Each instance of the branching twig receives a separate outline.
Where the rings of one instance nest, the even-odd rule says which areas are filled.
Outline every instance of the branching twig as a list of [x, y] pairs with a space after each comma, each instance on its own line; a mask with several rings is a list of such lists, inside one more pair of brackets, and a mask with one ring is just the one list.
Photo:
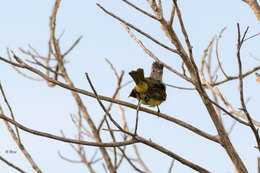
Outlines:
[[168, 69], [170, 71], [174, 73], [180, 77], [186, 80], [187, 81], [191, 82], [191, 79], [184, 75], [180, 73], [168, 65], [159, 60], [159, 58], [154, 55], [150, 50], [146, 48], [140, 40], [136, 38], [134, 34], [130, 31], [129, 27], [123, 23], [121, 23], [129, 34], [131, 38], [133, 38], [138, 44], [145, 52], [146, 53], [152, 58], [156, 61], [164, 65], [164, 67]]
[[257, 143], [259, 152], [260, 150], [260, 139], [258, 131], [258, 129], [256, 129], [254, 125], [251, 117], [248, 111], [244, 100], [243, 87], [242, 67], [240, 52], [242, 46], [247, 32], [249, 28], [248, 26], [242, 37], [242, 39], [241, 40], [240, 32], [240, 28], [239, 24], [237, 24], [238, 34], [237, 52], [237, 56], [239, 72], [239, 84], [240, 98], [242, 109], [242, 110], [245, 114], [246, 115], [251, 128], [255, 136]]
[[[216, 86], [233, 80], [239, 79], [239, 76], [229, 76], [229, 78], [218, 82], [211, 84], [214, 86]], [[256, 66], [258, 67], [255, 67], [252, 69], [248, 71], [243, 74], [242, 75], [243, 79], [244, 78], [257, 71], [260, 70], [260, 66]]]
[[142, 173], [146, 173], [145, 172], [136, 167], [125, 153], [124, 150], [119, 147], [118, 148], [121, 152], [124, 158], [126, 158], [127, 162], [138, 172]]
[[[24, 68], [36, 74], [37, 74], [47, 81], [55, 84], [58, 85], [63, 88], [91, 97], [96, 98], [95, 94], [92, 93], [81, 89], [75, 88], [74, 86], [70, 86], [66, 84], [53, 79], [49, 77], [40, 71], [26, 64], [18, 57], [14, 54], [14, 56], [17, 60], [21, 62], [21, 64], [18, 64], [5, 59], [5, 58], [0, 57], [0, 61], [1, 60], [9, 64], [14, 65], [21, 68]], [[164, 119], [177, 124], [185, 128], [190, 130], [195, 133], [208, 139], [216, 142], [220, 142], [219, 141], [216, 137], [205, 132], [183, 121], [177, 119], [172, 116], [167, 115], [162, 113], [160, 113], [160, 118]], [[99, 98], [106, 101], [115, 103], [126, 106], [128, 107], [136, 110], [137, 106], [133, 104], [123, 101], [104, 96], [99, 95]], [[141, 107], [140, 110], [149, 113], [148, 115], [152, 114], [158, 116], [158, 112], [145, 108]]]
[[56, 140], [65, 142], [70, 143], [85, 145], [91, 146], [106, 147], [116, 147], [120, 146], [129, 145], [135, 143], [137, 143], [137, 141], [133, 139], [126, 141], [122, 142], [108, 143], [101, 142], [103, 143], [94, 142], [80, 141], [72, 139], [65, 138], [54, 135], [47, 133], [38, 131], [28, 128], [17, 122], [9, 118], [2, 114], [0, 114], [0, 119], [3, 119], [14, 125], [23, 130], [29, 133], [39, 136], [48, 137], [46, 138], [54, 139]]
[[[0, 90], [4, 99], [5, 102], [8, 107], [10, 113], [13, 120], [15, 121], [15, 118], [11, 107], [7, 99], [4, 91], [1, 82], [0, 85]], [[21, 143], [21, 140], [19, 132], [17, 127], [15, 125], [16, 133], [17, 137], [20, 143]]]
[[147, 12], [138, 7], [127, 0], [121, 0], [126, 3], [130, 6], [142, 13], [148, 16], [149, 17], [150, 17], [158, 21], [159, 19], [155, 16], [151, 14], [150, 14]]
[[178, 50], [177, 52], [176, 50], [169, 47], [160, 42], [156, 39], [152, 37], [148, 34], [139, 29], [133, 25], [120, 18], [112, 13], [108, 11], [99, 4], [96, 5], [100, 8], [106, 13], [116, 19], [128, 26], [132, 28], [133, 29], [146, 37], [155, 43], [164, 48], [174, 53], [178, 54]]
[[142, 143], [147, 145], [177, 160], [193, 169], [203, 173], [209, 173], [209, 171], [183, 158], [167, 149], [157, 144], [147, 140], [135, 134], [133, 134], [124, 130], [112, 117], [110, 113], [106, 110], [104, 105], [102, 103], [87, 73], [85, 73], [88, 81], [95, 95], [98, 102], [103, 110], [114, 124], [117, 127], [124, 133], [125, 133], [131, 136], [136, 140], [142, 142]]
[[[4, 117], [7, 118], [8, 120], [4, 119], [3, 117], [2, 119], [4, 119], [5, 121], [4, 121], [5, 124], [8, 129], [9, 133], [10, 133], [14, 141], [15, 141], [20, 150], [20, 149], [28, 161], [31, 165], [33, 169], [38, 173], [42, 173], [42, 172], [22, 143], [20, 142], [16, 135], [15, 135], [15, 133], [11, 127], [8, 122], [13, 121], [14, 122], [15, 121], [5, 116]], [[0, 116], [3, 115], [3, 111], [1, 105], [0, 105]], [[14, 124], [15, 126], [19, 127], [17, 124]], [[10, 120], [10, 121], [7, 121]]]

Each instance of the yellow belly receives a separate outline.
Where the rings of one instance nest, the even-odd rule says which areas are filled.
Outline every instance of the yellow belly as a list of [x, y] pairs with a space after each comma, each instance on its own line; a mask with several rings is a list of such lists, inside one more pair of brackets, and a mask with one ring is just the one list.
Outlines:
[[140, 82], [136, 85], [135, 89], [138, 93], [147, 91], [148, 87], [148, 84], [145, 82], [142, 81]]
[[161, 104], [163, 101], [159, 100], [156, 100], [152, 98], [151, 98], [147, 101], [141, 100], [141, 103], [145, 105], [149, 105], [151, 107], [157, 106]]

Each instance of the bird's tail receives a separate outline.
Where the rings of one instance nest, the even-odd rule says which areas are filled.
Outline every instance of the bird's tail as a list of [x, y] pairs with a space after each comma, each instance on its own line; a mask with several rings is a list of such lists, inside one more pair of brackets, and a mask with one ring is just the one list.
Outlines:
[[140, 68], [135, 71], [133, 71], [129, 72], [129, 75], [133, 78], [134, 82], [138, 85], [140, 82], [145, 81], [144, 74], [144, 72], [142, 68]]

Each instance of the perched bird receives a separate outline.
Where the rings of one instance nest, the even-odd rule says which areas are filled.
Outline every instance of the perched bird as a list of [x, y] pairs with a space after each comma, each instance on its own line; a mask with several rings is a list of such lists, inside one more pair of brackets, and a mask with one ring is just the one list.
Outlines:
[[142, 68], [138, 68], [136, 71], [132, 71], [128, 73], [133, 79], [136, 85], [132, 91], [131, 92], [129, 96], [138, 99], [141, 103], [145, 105], [149, 105], [151, 107], [157, 106], [158, 112], [159, 114], [160, 110], [158, 106], [162, 103], [162, 102], [166, 100], [166, 96], [167, 96], [166, 92], [166, 88], [162, 81], [163, 71], [163, 65], [155, 61], [152, 65], [152, 70], [150, 76], [150, 77], [145, 78], [144, 76], [144, 72]]

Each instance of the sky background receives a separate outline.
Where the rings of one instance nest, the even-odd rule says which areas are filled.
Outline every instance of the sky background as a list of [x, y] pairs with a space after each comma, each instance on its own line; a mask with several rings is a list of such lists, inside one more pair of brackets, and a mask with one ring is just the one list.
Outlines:
[[[120, 23], [103, 12], [95, 4], [99, 3], [109, 10], [166, 44], [172, 46], [160, 28], [159, 23], [134, 10], [121, 1], [82, 0], [62, 1], [57, 15], [57, 36], [64, 32], [61, 42], [63, 52], [67, 50], [74, 41], [82, 34], [83, 38], [76, 48], [67, 57], [67, 70], [77, 87], [91, 91], [83, 73], [88, 72], [99, 94], [106, 96], [112, 96], [117, 84], [116, 78], [104, 58], [109, 59], [118, 71], [125, 71], [123, 83], [130, 80], [128, 72], [139, 67], [143, 68], [148, 76], [153, 61], [129, 36]], [[224, 27], [228, 27], [219, 43], [219, 54], [225, 70], [231, 76], [238, 74], [236, 54], [236, 44], [237, 36], [236, 23], [240, 23], [242, 32], [249, 25], [249, 36], [259, 32], [260, 25], [249, 7], [240, 0], [232, 0], [206, 1], [202, 0], [192, 1], [186, 1], [179, 2], [184, 22], [193, 48], [195, 62], [199, 65], [203, 52], [211, 38], [218, 33]], [[67, 137], [74, 138], [78, 132], [71, 121], [70, 114], [77, 114], [77, 108], [70, 92], [60, 87], [49, 88], [45, 82], [31, 81], [18, 74], [7, 64], [0, 62], [0, 79], [13, 110], [17, 121], [30, 128], [57, 135], [63, 130]], [[0, 8], [0, 39], [0, 56], [7, 58], [6, 49], [11, 49], [22, 58], [30, 59], [20, 53], [18, 48], [22, 47], [27, 50], [29, 44], [46, 56], [48, 52], [49, 28], [49, 20], [54, 0], [46, 1], [22, 0], [24, 1], [11, 0], [2, 2]], [[140, 112], [139, 127], [139, 135], [166, 147], [175, 153], [213, 172], [231, 173], [235, 171], [232, 163], [222, 147], [179, 126], [143, 112]], [[36, 136], [20, 130], [23, 143], [35, 161], [43, 172], [85, 172], [89, 170], [82, 164], [72, 164], [59, 158], [58, 151], [71, 159], [80, 160], [69, 144]], [[160, 106], [161, 112], [191, 124], [211, 134], [217, 134], [212, 122], [196, 91], [185, 91], [167, 87], [167, 101]], [[250, 173], [257, 173], [257, 158], [260, 154], [254, 147], [256, 143], [252, 131], [248, 128], [237, 123], [230, 135], [231, 140]], [[18, 166], [27, 172], [35, 172], [15, 144], [2, 121], [0, 121], [0, 155]], [[144, 145], [138, 144], [143, 159], [152, 172], [167, 172], [171, 161], [169, 157]], [[245, 96], [250, 99], [247, 105], [250, 113], [254, 119], [260, 121], [259, 112], [260, 85], [255, 80], [254, 74], [244, 80]], [[141, 35], [135, 34], [150, 50], [164, 62], [176, 69], [181, 71], [179, 58], [174, 54], [154, 44]], [[248, 55], [251, 53], [260, 58], [260, 51], [259, 46], [260, 36], [246, 42], [241, 52], [244, 72], [260, 64]], [[240, 107], [238, 86], [237, 80], [225, 84], [219, 88], [236, 109]], [[85, 96], [81, 96], [91, 116], [96, 123], [102, 118], [103, 114], [95, 99]], [[170, 84], [186, 87], [192, 86], [166, 69], [164, 75], [164, 82]], [[120, 90], [120, 100], [136, 103], [134, 99], [127, 97], [133, 86], [132, 84]], [[124, 106], [130, 129], [134, 130], [135, 111]], [[178, 162], [175, 162], [173, 172], [196, 172]], [[133, 3], [149, 12], [152, 12], [145, 1], [132, 0]], [[1, 172], [11, 173], [16, 171], [0, 161], [0, 168]], [[171, 3], [163, 0], [164, 12], [167, 19], [169, 18]], [[118, 172], [133, 172], [132, 168], [125, 162]], [[223, 114], [224, 126], [229, 129], [233, 120]], [[111, 114], [115, 117], [119, 117], [117, 106], [113, 106]], [[98, 172], [103, 172], [102, 164], [98, 163], [93, 167]], [[89, 159], [95, 151], [92, 147], [86, 147]], [[178, 35], [183, 38], [175, 20], [174, 26]], [[8, 115], [8, 110], [0, 97], [0, 103]], [[14, 150], [17, 154], [7, 154], [6, 150]], [[217, 67], [215, 59], [212, 66]], [[219, 80], [224, 79], [221, 74]]]

